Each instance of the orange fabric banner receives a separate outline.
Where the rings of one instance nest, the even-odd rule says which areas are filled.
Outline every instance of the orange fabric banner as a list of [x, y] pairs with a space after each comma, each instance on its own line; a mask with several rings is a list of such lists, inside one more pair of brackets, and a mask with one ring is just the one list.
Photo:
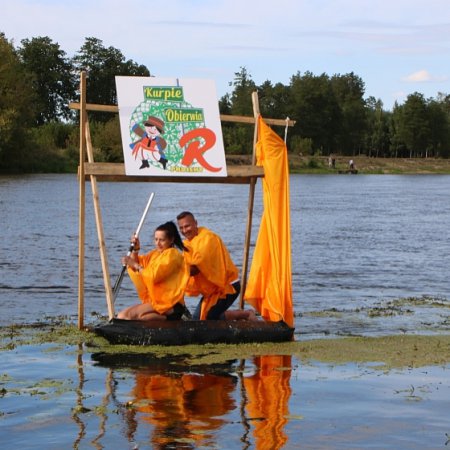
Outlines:
[[256, 145], [256, 151], [257, 165], [264, 167], [265, 175], [262, 182], [264, 211], [262, 217], [244, 297], [262, 316], [266, 320], [277, 321], [282, 320], [293, 327], [292, 283], [291, 274], [290, 204], [289, 195], [289, 174], [286, 144], [259, 116], [258, 121], [258, 141]]

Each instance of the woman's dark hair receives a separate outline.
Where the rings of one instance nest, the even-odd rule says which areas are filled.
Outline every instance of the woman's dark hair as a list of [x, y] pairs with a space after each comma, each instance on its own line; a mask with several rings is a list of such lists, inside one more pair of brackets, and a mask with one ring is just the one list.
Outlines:
[[179, 250], [184, 251], [188, 251], [188, 250], [183, 244], [182, 238], [181, 237], [176, 226], [173, 221], [169, 221], [165, 223], [158, 226], [155, 230], [156, 231], [164, 231], [169, 239], [174, 241], [173, 242], [173, 243]]

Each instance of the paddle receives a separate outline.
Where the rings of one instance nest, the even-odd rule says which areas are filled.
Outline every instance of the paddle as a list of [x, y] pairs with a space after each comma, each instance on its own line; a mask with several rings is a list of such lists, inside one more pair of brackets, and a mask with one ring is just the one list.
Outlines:
[[[135, 237], [138, 237], [143, 224], [151, 204], [155, 193], [151, 193], [143, 214], [140, 221], [135, 233], [134, 234]], [[127, 266], [123, 265], [121, 272], [116, 281], [113, 288], [113, 304], [116, 299], [123, 279]], [[130, 256], [134, 248], [134, 243], [131, 243], [127, 256]]]

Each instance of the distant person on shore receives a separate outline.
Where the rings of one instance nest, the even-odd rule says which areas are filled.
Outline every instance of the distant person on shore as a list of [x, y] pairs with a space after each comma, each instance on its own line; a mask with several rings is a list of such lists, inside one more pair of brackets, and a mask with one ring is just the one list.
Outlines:
[[336, 160], [334, 155], [332, 153], [329, 157], [328, 162], [329, 167], [334, 169], [336, 165]]
[[349, 168], [352, 172], [353, 171], [355, 167], [353, 159], [352, 158], [349, 162]]
[[139, 237], [133, 237], [131, 241], [134, 245], [134, 249], [130, 256], [122, 257], [122, 263], [128, 266], [128, 273], [137, 291], [141, 304], [131, 306], [118, 313], [117, 318], [131, 320], [179, 320], [186, 311], [184, 300], [184, 291], [189, 279], [188, 268], [184, 260], [182, 251], [186, 250], [176, 226], [174, 222], [167, 222], [155, 228], [154, 237], [155, 249], [144, 255], [139, 255], [140, 247]]
[[221, 320], [225, 319], [232, 320], [257, 320], [253, 310], [228, 310], [239, 295], [241, 289], [238, 270], [233, 262], [225, 245], [219, 236], [205, 227], [199, 227], [193, 214], [187, 210], [177, 215], [178, 227], [182, 235], [186, 238], [183, 242], [188, 251], [184, 251], [184, 257], [190, 269], [190, 279], [186, 289], [186, 294], [192, 296], [202, 296], [193, 315], [193, 320]]

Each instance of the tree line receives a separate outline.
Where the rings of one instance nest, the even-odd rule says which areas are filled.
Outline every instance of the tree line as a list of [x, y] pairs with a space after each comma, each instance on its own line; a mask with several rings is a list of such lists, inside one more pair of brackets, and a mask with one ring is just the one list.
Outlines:
[[[370, 157], [401, 157], [406, 158], [435, 157], [448, 158], [450, 154], [450, 95], [439, 93], [436, 99], [432, 98], [427, 99], [420, 93], [416, 92], [408, 96], [403, 104], [395, 103], [392, 111], [385, 110], [382, 101], [371, 96], [365, 98], [365, 86], [363, 80], [354, 73], [331, 75], [326, 74], [316, 75], [310, 72], [298, 73], [292, 76], [289, 85], [267, 81], [257, 87], [246, 69], [242, 68], [235, 75], [232, 93], [224, 96], [220, 101], [220, 112], [241, 115], [252, 115], [252, 106], [249, 101], [251, 93], [255, 88], [258, 92], [261, 113], [263, 117], [283, 118], [287, 117], [296, 120], [296, 125], [288, 133], [288, 150], [306, 155], [366, 155]], [[224, 131], [224, 139], [231, 152], [244, 153], [250, 134], [243, 135], [243, 130], [232, 126], [227, 126]]]
[[[297, 121], [288, 133], [288, 151], [306, 155], [364, 155], [378, 157], [437, 157], [448, 158], [450, 154], [450, 95], [438, 93], [437, 98], [427, 98], [417, 92], [408, 96], [403, 104], [395, 104], [392, 111], [385, 110], [381, 100], [365, 96], [364, 81], [354, 73], [329, 75], [298, 72], [292, 76], [288, 85], [266, 81], [260, 85], [256, 84], [245, 67], [241, 67], [230, 83], [231, 91], [218, 100], [221, 114], [253, 115], [251, 93], [257, 89], [261, 114], [268, 118], [289, 118]], [[79, 72], [87, 71], [87, 103], [116, 104], [115, 75], [151, 76], [150, 69], [126, 58], [121, 51], [113, 47], [106, 47], [100, 39], [88, 36], [76, 55], [70, 57], [50, 37], [38, 37], [22, 40], [17, 47], [0, 31], [0, 172], [50, 172], [75, 171], [78, 164], [78, 113], [69, 109], [69, 102], [79, 101]], [[118, 116], [99, 112], [90, 112], [91, 132], [96, 161], [117, 162], [123, 160]], [[233, 154], [248, 154], [252, 152], [253, 127], [231, 123], [223, 123], [223, 134], [226, 152]], [[285, 130], [275, 130], [283, 136]]]

